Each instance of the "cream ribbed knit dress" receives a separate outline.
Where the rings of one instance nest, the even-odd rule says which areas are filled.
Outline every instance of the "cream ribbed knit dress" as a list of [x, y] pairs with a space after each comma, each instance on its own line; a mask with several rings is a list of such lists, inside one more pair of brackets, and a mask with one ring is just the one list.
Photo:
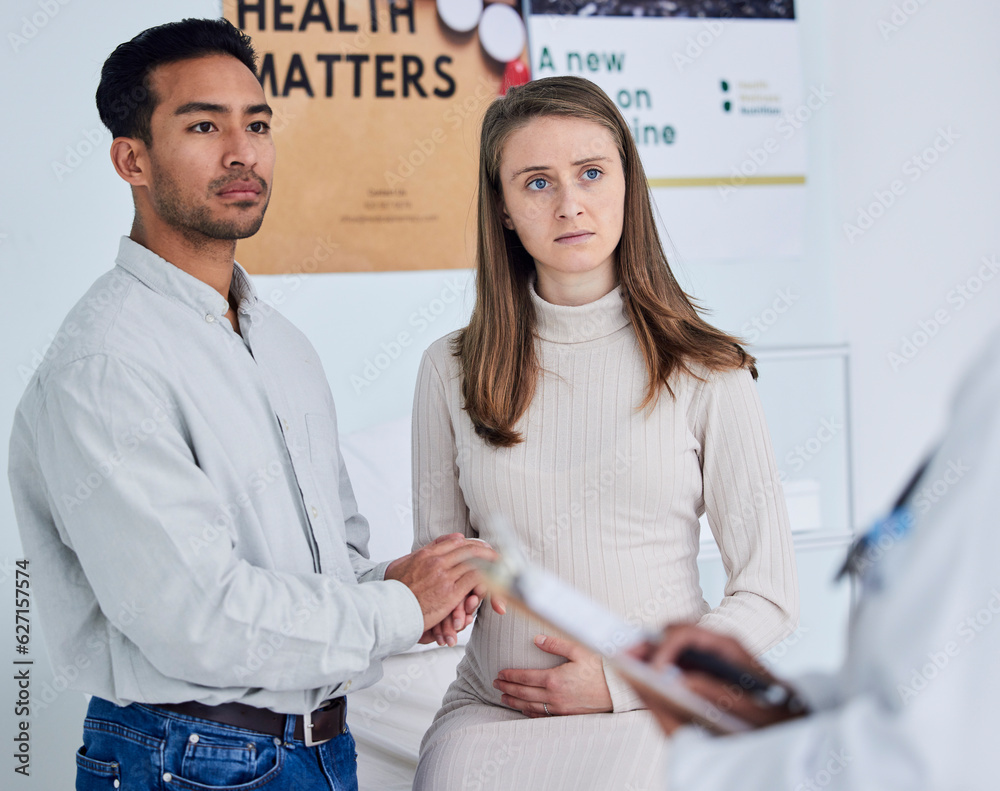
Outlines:
[[[492, 448], [477, 437], [462, 405], [457, 359], [450, 354], [451, 335], [437, 341], [426, 351], [419, 374], [414, 407], [414, 513], [417, 546], [451, 531], [492, 539], [484, 525], [488, 514], [502, 513], [531, 559], [626, 619], [655, 630], [670, 621], [688, 620], [734, 635], [755, 652], [765, 651], [795, 628], [798, 604], [793, 547], [772, 449], [753, 380], [747, 371], [703, 372], [706, 382], [679, 373], [651, 412], [637, 409], [644, 396], [648, 376], [617, 288], [594, 303], [578, 307], [553, 306], [531, 292], [536, 310], [540, 377], [532, 403], [518, 426], [526, 441], [511, 448]], [[464, 659], [424, 740], [414, 788], [423, 791], [602, 789], [636, 790], [657, 788], [668, 743], [627, 684], [607, 671], [614, 713], [530, 719], [502, 705], [492, 683], [501, 669], [553, 667], [561, 661], [532, 644], [544, 627], [511, 608], [503, 617], [482, 606]], [[705, 510], [729, 576], [724, 601], [712, 612], [703, 598], [698, 575], [699, 515]]]

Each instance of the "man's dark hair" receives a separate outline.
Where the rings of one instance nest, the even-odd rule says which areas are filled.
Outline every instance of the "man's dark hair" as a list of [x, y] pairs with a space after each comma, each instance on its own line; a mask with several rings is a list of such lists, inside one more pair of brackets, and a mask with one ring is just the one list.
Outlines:
[[237, 58], [255, 75], [257, 57], [250, 38], [225, 19], [185, 19], [181, 21], [149, 28], [125, 43], [119, 45], [104, 63], [96, 96], [96, 101], [101, 120], [109, 129], [113, 137], [133, 137], [151, 145], [151, 118], [158, 101], [150, 88], [149, 77], [153, 69], [161, 65], [213, 54], [225, 54]]

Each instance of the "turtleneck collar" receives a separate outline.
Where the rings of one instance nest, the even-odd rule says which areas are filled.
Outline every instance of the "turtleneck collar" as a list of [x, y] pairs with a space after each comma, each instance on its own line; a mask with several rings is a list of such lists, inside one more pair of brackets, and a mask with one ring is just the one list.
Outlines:
[[620, 286], [616, 287], [606, 295], [595, 301], [581, 306], [562, 306], [547, 302], [536, 293], [534, 279], [529, 285], [529, 293], [535, 309], [536, 319], [536, 335], [543, 340], [556, 343], [581, 343], [609, 336], [628, 325], [629, 321], [624, 312]]

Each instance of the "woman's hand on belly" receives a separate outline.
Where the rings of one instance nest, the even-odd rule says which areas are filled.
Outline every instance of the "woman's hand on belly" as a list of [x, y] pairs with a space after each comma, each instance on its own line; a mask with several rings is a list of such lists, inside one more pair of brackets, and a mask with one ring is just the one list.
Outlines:
[[502, 701], [504, 705], [519, 710], [528, 717], [609, 712], [613, 709], [611, 695], [605, 678], [603, 664], [599, 657], [573, 642], [552, 636], [540, 635], [535, 638], [535, 645], [543, 651], [567, 659], [565, 663], [550, 669], [506, 669], [500, 671], [492, 686], [503, 693]]

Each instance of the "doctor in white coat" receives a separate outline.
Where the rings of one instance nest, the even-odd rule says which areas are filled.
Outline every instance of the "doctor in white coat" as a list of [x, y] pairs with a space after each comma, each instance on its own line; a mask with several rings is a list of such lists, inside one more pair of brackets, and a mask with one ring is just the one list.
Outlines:
[[[756, 724], [756, 730], [736, 736], [714, 737], [691, 727], [655, 700], [646, 700], [666, 731], [674, 734], [667, 787], [672, 791], [897, 791], [1000, 789], [1000, 767], [997, 763], [1000, 707], [1000, 332], [996, 333], [961, 385], [942, 444], [891, 515], [853, 549], [850, 570], [861, 578], [862, 597], [853, 621], [846, 660], [838, 674], [801, 677], [791, 684], [809, 708], [805, 716], [759, 703], [751, 695], [701, 674], [687, 673], [687, 683], [704, 696]], [[712, 650], [732, 661], [750, 666], [754, 661], [735, 641], [686, 625], [668, 627], [663, 643], [649, 650], [649, 661], [664, 666], [688, 646]]]

